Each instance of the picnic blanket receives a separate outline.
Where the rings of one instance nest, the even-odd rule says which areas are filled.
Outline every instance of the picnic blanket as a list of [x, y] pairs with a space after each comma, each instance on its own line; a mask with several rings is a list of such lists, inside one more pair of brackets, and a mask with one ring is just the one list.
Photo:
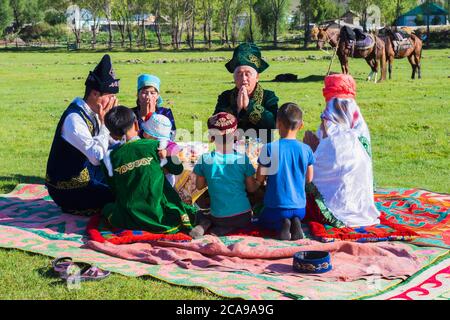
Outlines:
[[[404, 276], [380, 276], [380, 266], [364, 270], [367, 275], [358, 280], [338, 281], [334, 279], [285, 273], [276, 269], [272, 272], [257, 273], [245, 270], [233, 270], [221, 271], [208, 268], [199, 269], [195, 266], [191, 268], [181, 267], [176, 263], [152, 264], [123, 259], [92, 250], [91, 247], [99, 244], [87, 242], [86, 229], [88, 218], [63, 214], [50, 199], [44, 187], [40, 185], [19, 185], [11, 194], [0, 196], [0, 247], [18, 249], [50, 256], [70, 256], [75, 260], [94, 264], [101, 268], [128, 276], [137, 276], [148, 275], [175, 285], [202, 287], [224, 297], [250, 299], [288, 299], [294, 297], [309, 299], [346, 299], [389, 298], [410, 299], [422, 298], [431, 299], [441, 299], [449, 296], [449, 244], [441, 234], [448, 233], [450, 227], [446, 219], [436, 222], [432, 231], [427, 230], [412, 242], [420, 245], [398, 242], [370, 244], [381, 250], [392, 247], [408, 255], [400, 257], [418, 263], [421, 270], [408, 277], [408, 273], [415, 272], [406, 270]], [[237, 247], [246, 248], [250, 251], [259, 252], [261, 246], [269, 250], [301, 251], [302, 243], [286, 242], [271, 240], [269, 248], [262, 238], [234, 236], [232, 237], [213, 238], [220, 250], [232, 250]], [[346, 252], [336, 243], [321, 244], [317, 242], [303, 245], [327, 245], [330, 252]], [[442, 195], [443, 199], [432, 196], [429, 201], [448, 201], [448, 196]], [[174, 245], [169, 242], [162, 242], [161, 250], [167, 250]], [[201, 241], [213, 242], [211, 238], [207, 237]], [[353, 245], [368, 246], [369, 244], [350, 243]], [[256, 265], [261, 269], [268, 266]], [[193, 263], [185, 259], [185, 263]], [[349, 242], [340, 242], [341, 245]]]
[[398, 189], [396, 190], [378, 190], [375, 195], [375, 203], [381, 214], [379, 225], [363, 227], [348, 228], [336, 228], [328, 225], [315, 222], [309, 223], [312, 236], [318, 240], [324, 242], [330, 242], [339, 240], [356, 241], [361, 242], [405, 240], [414, 240], [413, 243], [425, 245], [431, 245], [442, 246], [448, 248], [450, 245], [450, 232], [448, 226], [450, 222], [449, 208], [450, 204], [450, 196], [417, 189]]

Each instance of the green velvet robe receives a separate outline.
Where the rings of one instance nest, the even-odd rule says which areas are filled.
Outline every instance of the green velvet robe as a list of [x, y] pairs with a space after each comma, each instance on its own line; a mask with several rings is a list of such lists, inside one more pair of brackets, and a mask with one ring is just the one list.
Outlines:
[[238, 89], [236, 88], [223, 92], [218, 98], [218, 100], [214, 114], [221, 112], [227, 112], [235, 115], [238, 119], [238, 128], [244, 130], [253, 129], [257, 130], [262, 129], [276, 129], [276, 117], [278, 109], [278, 98], [273, 91], [265, 90], [258, 84], [248, 106], [247, 110], [242, 110], [238, 115], [237, 100]]
[[[102, 212], [113, 227], [135, 230], [143, 230], [155, 233], [176, 233], [184, 229], [191, 230], [190, 216], [196, 212], [194, 208], [183, 203], [178, 194], [167, 180], [161, 167], [157, 149], [159, 145], [158, 141], [142, 139], [126, 143], [111, 153], [110, 157], [114, 172], [112, 177], [108, 177], [108, 182], [116, 198], [115, 202], [107, 204]], [[183, 172], [183, 164], [173, 164], [172, 159], [168, 158], [168, 164], [164, 167], [171, 173], [177, 175]]]

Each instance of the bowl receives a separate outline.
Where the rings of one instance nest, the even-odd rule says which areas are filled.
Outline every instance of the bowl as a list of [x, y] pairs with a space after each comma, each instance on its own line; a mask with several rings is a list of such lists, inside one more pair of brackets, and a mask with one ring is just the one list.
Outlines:
[[302, 273], [308, 273], [313, 274], [320, 273], [324, 273], [332, 270], [331, 258], [329, 252], [321, 251], [300, 251], [295, 254], [293, 260], [293, 267], [295, 271]]

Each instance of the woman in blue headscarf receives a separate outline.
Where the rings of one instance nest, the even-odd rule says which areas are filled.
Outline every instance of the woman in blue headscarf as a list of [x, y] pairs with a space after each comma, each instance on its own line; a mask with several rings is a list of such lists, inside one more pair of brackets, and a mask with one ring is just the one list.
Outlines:
[[176, 127], [174, 117], [170, 108], [163, 107], [163, 100], [160, 94], [160, 86], [161, 82], [159, 78], [153, 75], [145, 74], [138, 77], [138, 81], [137, 88], [138, 92], [137, 105], [133, 110], [138, 120], [140, 129], [142, 129], [142, 125], [145, 121], [146, 116], [150, 113], [155, 113], [163, 115], [170, 119], [171, 123], [172, 123], [171, 140], [175, 140]]

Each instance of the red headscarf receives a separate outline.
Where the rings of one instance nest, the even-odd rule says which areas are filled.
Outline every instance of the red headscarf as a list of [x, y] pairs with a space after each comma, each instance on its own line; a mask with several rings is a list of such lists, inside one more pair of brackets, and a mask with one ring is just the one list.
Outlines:
[[356, 83], [351, 75], [339, 74], [332, 74], [334, 75], [327, 76], [324, 81], [325, 85], [323, 89], [323, 94], [327, 102], [334, 98], [356, 98]]

